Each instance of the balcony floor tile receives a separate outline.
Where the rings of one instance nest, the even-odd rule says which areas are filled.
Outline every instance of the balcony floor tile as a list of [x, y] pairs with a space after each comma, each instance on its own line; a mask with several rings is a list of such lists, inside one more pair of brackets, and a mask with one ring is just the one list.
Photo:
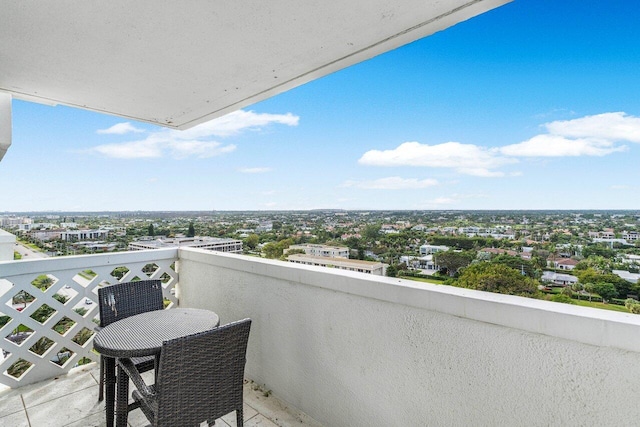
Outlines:
[[[54, 379], [16, 389], [6, 390], [0, 393], [0, 425], [21, 427], [102, 427], [106, 425], [104, 414], [104, 404], [97, 401], [98, 389], [99, 367], [90, 364], [87, 368], [76, 370], [70, 374]], [[246, 381], [244, 388], [244, 418], [246, 427], [321, 427], [321, 425], [306, 415], [284, 404], [264, 391], [251, 381]], [[148, 422], [140, 410], [134, 410], [129, 415], [129, 426], [140, 427], [148, 425]], [[236, 427], [235, 414], [231, 413], [216, 421], [216, 426], [225, 427]]]

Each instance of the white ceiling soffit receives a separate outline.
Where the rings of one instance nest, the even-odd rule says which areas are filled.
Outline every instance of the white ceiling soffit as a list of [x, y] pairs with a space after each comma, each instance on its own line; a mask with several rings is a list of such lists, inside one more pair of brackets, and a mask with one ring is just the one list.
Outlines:
[[2, 160], [12, 142], [12, 121], [11, 116], [12, 112], [11, 105], [11, 95], [6, 93], [0, 92], [0, 160]]
[[3, 2], [0, 8], [0, 91], [6, 91], [16, 98], [49, 104], [63, 104], [184, 130], [426, 36], [503, 4], [511, 0], [392, 0], [310, 1], [291, 0], [135, 1], [114, 0], [105, 2], [62, 1], [49, 2], [23, 0]]

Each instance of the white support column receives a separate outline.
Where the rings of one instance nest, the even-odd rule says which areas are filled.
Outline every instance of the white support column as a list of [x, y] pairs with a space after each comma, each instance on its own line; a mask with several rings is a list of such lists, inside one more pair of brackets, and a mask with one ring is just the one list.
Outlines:
[[11, 103], [12, 97], [10, 94], [4, 92], [0, 92], [0, 161], [1, 161], [12, 142], [12, 107]]

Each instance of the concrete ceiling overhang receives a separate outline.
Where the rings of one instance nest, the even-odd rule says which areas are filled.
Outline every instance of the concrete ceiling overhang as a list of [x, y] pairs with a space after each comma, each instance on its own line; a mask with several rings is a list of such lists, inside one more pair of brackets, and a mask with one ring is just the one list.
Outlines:
[[309, 1], [292, 0], [202, 1], [130, 1], [116, 0], [104, 2], [65, 1], [49, 2], [27, 0], [4, 2], [0, 8], [0, 89], [15, 98], [49, 104], [63, 104], [178, 129], [186, 129], [426, 36], [503, 4], [511, 0], [395, 0]]

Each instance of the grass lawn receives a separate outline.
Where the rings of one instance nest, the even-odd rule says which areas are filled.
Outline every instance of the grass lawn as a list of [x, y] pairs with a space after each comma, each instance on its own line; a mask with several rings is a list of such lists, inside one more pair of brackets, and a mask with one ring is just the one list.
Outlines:
[[580, 300], [574, 300], [575, 304], [581, 306], [590, 307], [609, 310], [614, 311], [629, 313], [629, 310], [624, 306], [613, 304], [605, 304], [598, 302], [592, 302]]
[[402, 276], [398, 278], [405, 279], [415, 281], [424, 282], [433, 284], [442, 285], [444, 281], [438, 280], [408, 276]]

